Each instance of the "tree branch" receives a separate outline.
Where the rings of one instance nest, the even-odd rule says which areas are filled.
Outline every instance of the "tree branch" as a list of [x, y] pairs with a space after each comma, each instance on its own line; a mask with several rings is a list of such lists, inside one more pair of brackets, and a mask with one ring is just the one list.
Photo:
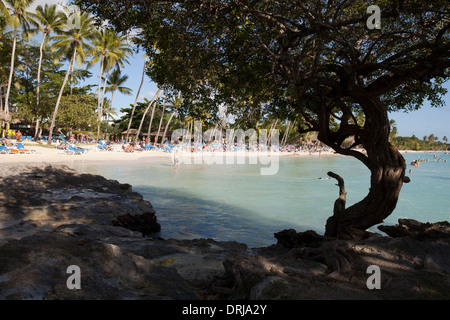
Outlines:
[[341, 177], [337, 174], [330, 171], [330, 172], [327, 173], [327, 175], [337, 180], [339, 188], [339, 196], [337, 200], [335, 201], [334, 206], [334, 211], [333, 209], [334, 216], [338, 216], [342, 214], [345, 210], [346, 200], [346, 194], [347, 194], [345, 190], [344, 181], [342, 177]]

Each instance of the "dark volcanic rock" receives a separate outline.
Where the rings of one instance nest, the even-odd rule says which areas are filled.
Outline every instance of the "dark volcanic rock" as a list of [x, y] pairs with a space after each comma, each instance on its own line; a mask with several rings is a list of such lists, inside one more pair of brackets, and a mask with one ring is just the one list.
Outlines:
[[450, 223], [447, 221], [438, 222], [434, 223], [424, 223], [411, 219], [399, 219], [399, 223], [394, 226], [380, 226], [377, 228], [392, 237], [408, 237], [417, 239], [421, 240], [446, 238], [450, 237]]
[[143, 236], [147, 236], [160, 231], [161, 229], [160, 224], [156, 220], [156, 216], [152, 212], [148, 213], [144, 213], [139, 215], [132, 215], [130, 214], [122, 215], [113, 220], [112, 223], [113, 226], [118, 226], [142, 233]]
[[[109, 180], [101, 176], [86, 174], [80, 174], [65, 166], [51, 166], [43, 164], [38, 166], [34, 165], [6, 167], [2, 167], [0, 179], [1, 184], [0, 193], [0, 222], [9, 226], [7, 235], [0, 234], [0, 243], [7, 239], [16, 239], [43, 230], [48, 230], [59, 225], [75, 223], [109, 225], [116, 223], [119, 217], [132, 216], [135, 221], [134, 226], [129, 223], [122, 224], [132, 230], [137, 230], [136, 224], [143, 223], [140, 227], [142, 233], [149, 235], [160, 230], [154, 210], [150, 202], [143, 199], [142, 195], [132, 191], [130, 184], [121, 184], [114, 180]], [[35, 228], [24, 228], [24, 225], [33, 225]]]
[[[16, 298], [23, 299], [172, 299], [198, 299], [174, 268], [156, 266], [143, 257], [135, 255], [115, 245], [81, 237], [74, 237], [55, 232], [42, 232], [37, 234], [7, 243], [0, 247], [0, 299]], [[81, 289], [69, 289], [66, 282], [72, 273], [67, 273], [67, 267], [75, 265], [80, 268]]]

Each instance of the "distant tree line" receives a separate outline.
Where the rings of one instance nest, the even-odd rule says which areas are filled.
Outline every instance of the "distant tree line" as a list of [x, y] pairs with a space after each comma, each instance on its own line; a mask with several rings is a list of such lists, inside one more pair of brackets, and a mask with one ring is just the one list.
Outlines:
[[450, 146], [448, 143], [448, 139], [445, 135], [442, 139], [442, 142], [435, 136], [432, 134], [428, 136], [424, 136], [422, 140], [414, 135], [410, 137], [393, 137], [391, 142], [397, 149], [404, 150], [429, 151], [427, 150], [438, 151], [450, 150]]

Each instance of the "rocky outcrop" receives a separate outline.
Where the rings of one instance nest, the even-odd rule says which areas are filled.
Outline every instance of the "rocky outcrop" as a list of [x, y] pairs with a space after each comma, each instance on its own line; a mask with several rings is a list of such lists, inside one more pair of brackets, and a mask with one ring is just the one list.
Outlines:
[[[0, 268], [1, 272], [0, 293], [0, 299], [125, 299], [198, 299], [174, 268], [167, 268], [153, 264], [143, 257], [131, 253], [115, 245], [105, 242], [82, 237], [70, 236], [61, 232], [48, 232], [44, 231], [21, 239], [9, 242], [0, 247]], [[72, 273], [67, 271], [70, 266], [77, 266], [80, 271], [80, 287], [74, 289], [67, 285]]]
[[[159, 227], [151, 204], [133, 191], [131, 186], [97, 176], [80, 174], [64, 166], [39, 165], [9, 168], [1, 167], [0, 252], [0, 299], [146, 299], [155, 300], [178, 299], [249, 299], [253, 300], [288, 299], [450, 299], [450, 238], [446, 236], [446, 224], [427, 224], [425, 230], [437, 230], [441, 233], [425, 237], [411, 236], [411, 232], [401, 233], [401, 237], [375, 235], [361, 241], [343, 241], [326, 238], [311, 231], [284, 230], [276, 233], [277, 245], [250, 249], [245, 244], [234, 242], [218, 242], [211, 239], [181, 240], [158, 238]], [[368, 289], [368, 266], [377, 265], [381, 271], [381, 289]], [[68, 283], [72, 275], [67, 269], [76, 265], [80, 271], [80, 289], [69, 288]], [[402, 221], [400, 225], [419, 226], [419, 223]]]
[[390, 236], [395, 238], [400, 237], [408, 237], [420, 240], [425, 240], [446, 238], [450, 237], [450, 223], [447, 221], [438, 222], [434, 223], [422, 223], [418, 221], [411, 219], [399, 219], [399, 224], [392, 226], [379, 226], [378, 229], [384, 232]]
[[1, 183], [0, 194], [0, 220], [5, 227], [0, 232], [0, 243], [9, 239], [16, 239], [65, 224], [92, 224], [109, 226], [128, 217], [127, 222], [129, 226], [134, 220], [145, 221], [144, 229], [140, 231], [146, 235], [159, 230], [160, 226], [157, 222], [155, 211], [150, 203], [143, 199], [142, 195], [132, 191], [132, 187], [128, 184], [122, 184], [114, 180], [109, 180], [101, 176], [86, 174], [81, 174], [65, 166], [41, 165], [9, 166], [2, 166], [0, 170]]

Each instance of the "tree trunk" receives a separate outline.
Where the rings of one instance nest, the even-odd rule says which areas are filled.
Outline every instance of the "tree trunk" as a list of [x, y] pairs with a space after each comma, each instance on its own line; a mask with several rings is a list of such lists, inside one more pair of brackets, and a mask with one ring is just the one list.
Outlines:
[[409, 178], [405, 176], [406, 162], [400, 153], [388, 142], [389, 130], [389, 122], [385, 106], [377, 99], [370, 99], [360, 105], [365, 109], [366, 121], [364, 128], [368, 134], [360, 139], [367, 153], [367, 157], [361, 159], [371, 172], [370, 189], [368, 195], [361, 201], [345, 209], [345, 192], [343, 179], [337, 175], [328, 174], [338, 180], [341, 194], [336, 202], [333, 216], [327, 219], [325, 236], [336, 237], [342, 239], [364, 239], [369, 233], [365, 230], [384, 221], [395, 209], [403, 183], [409, 182]]
[[171, 121], [173, 117], [176, 113], [177, 112], [172, 112], [172, 113], [165, 128], [162, 140], [163, 144], [165, 139], [169, 126]]
[[[162, 114], [160, 119], [160, 123], [158, 129], [157, 134], [155, 138], [156, 143], [158, 143], [159, 134], [161, 129], [163, 119], [165, 110], [165, 103], [164, 103], [162, 111]], [[163, 142], [162, 140], [161, 145]]]
[[145, 77], [145, 73], [147, 62], [148, 57], [146, 56], [145, 58], [141, 81], [136, 97], [132, 110], [128, 125], [126, 137], [126, 141], [128, 141], [130, 128], [131, 128], [131, 125], [135, 111], [140, 92], [142, 88]]
[[[107, 140], [108, 127], [109, 123], [108, 125], [109, 117], [109, 113], [106, 113], [106, 124], [105, 133], [104, 138], [105, 136], [105, 140]], [[115, 89], [113, 89], [111, 99], [111, 105], [110, 107], [112, 111], [113, 105], [113, 101]]]
[[40, 47], [40, 56], [39, 60], [37, 78], [36, 99], [36, 106], [37, 110], [36, 119], [35, 138], [37, 138], [37, 135], [39, 131], [39, 114], [40, 94], [40, 86], [41, 70], [43, 54], [43, 48], [45, 41], [46, 38], [48, 34], [44, 33], [42, 41]]
[[[136, 139], [138, 139], [140, 134], [145, 117], [148, 112], [149, 109], [152, 104], [155, 104], [154, 108], [152, 109], [154, 110], [156, 105], [156, 100], [159, 96], [161, 92], [161, 89], [158, 89], [155, 95], [152, 99], [151, 101], [145, 110], [143, 116], [142, 116], [140, 124], [136, 135]], [[152, 113], [152, 119], [153, 117], [153, 111]], [[151, 126], [151, 123], [150, 124]]]
[[152, 124], [154, 116], [154, 115], [156, 108], [156, 103], [154, 103], [152, 110], [151, 116], [147, 132], [147, 135], [148, 143], [150, 143], [150, 136]]
[[15, 29], [14, 31], [13, 44], [11, 56], [10, 72], [9, 75], [7, 89], [5, 99], [5, 113], [8, 114], [9, 112], [9, 98], [12, 82], [14, 70], [15, 54], [17, 38], [17, 30]]
[[75, 63], [73, 63], [71, 71], [70, 89], [70, 96], [74, 95], [73, 94], [73, 89], [74, 75], [74, 71]]
[[39, 116], [37, 114], [36, 119], [35, 132], [34, 136], [35, 140], [37, 139], [39, 130], [40, 122]]
[[63, 93], [65, 87], [67, 83], [72, 65], [74, 63], [76, 52], [76, 48], [74, 48], [74, 51], [69, 65], [62, 85], [58, 96], [53, 115], [49, 133], [47, 144], [50, 145], [52, 141], [52, 136], [55, 125], [56, 119], [57, 114], [59, 106]]
[[103, 111], [104, 101], [107, 83], [107, 80], [109, 76], [111, 69], [109, 69], [105, 77], [104, 85], [103, 90], [101, 101], [101, 105], [99, 110], [98, 111], [98, 118], [99, 116], [98, 122], [99, 120], [97, 131], [97, 142], [99, 141], [100, 133], [100, 128], [103, 115]]
[[99, 139], [100, 130], [100, 126], [102, 114], [101, 101], [100, 95], [101, 91], [101, 81], [103, 73], [104, 61], [105, 57], [106, 56], [102, 55], [100, 70], [99, 80], [98, 85], [98, 99], [97, 112], [98, 112], [97, 116], [99, 123], [98, 122], [97, 133], [97, 143]]

